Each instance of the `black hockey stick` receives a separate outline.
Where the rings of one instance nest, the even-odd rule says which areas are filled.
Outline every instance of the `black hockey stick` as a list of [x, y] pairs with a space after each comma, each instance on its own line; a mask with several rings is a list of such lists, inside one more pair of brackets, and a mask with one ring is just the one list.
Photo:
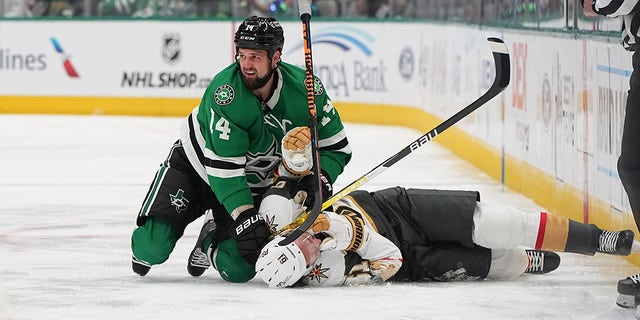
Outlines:
[[298, 0], [299, 13], [302, 24], [306, 75], [305, 80], [309, 112], [310, 132], [313, 165], [312, 170], [314, 177], [314, 194], [315, 200], [307, 219], [295, 230], [285, 237], [286, 238], [279, 242], [279, 246], [285, 246], [299, 237], [302, 233], [308, 229], [318, 216], [321, 210], [322, 188], [320, 176], [320, 165], [317, 126], [317, 112], [315, 104], [315, 95], [313, 65], [311, 45], [310, 20], [311, 18], [311, 0]]
[[[507, 48], [503, 40], [496, 38], [488, 38], [487, 42], [493, 54], [495, 69], [495, 78], [493, 83], [489, 89], [479, 98], [431, 130], [426, 133], [355, 181], [345, 187], [322, 204], [322, 210], [326, 209], [342, 198], [358, 188], [391, 166], [431, 140], [502, 92], [508, 85], [510, 81], [510, 60]], [[304, 214], [289, 225], [284, 227], [280, 232], [299, 226], [293, 231], [300, 235], [309, 228], [319, 213], [314, 215], [313, 212]]]

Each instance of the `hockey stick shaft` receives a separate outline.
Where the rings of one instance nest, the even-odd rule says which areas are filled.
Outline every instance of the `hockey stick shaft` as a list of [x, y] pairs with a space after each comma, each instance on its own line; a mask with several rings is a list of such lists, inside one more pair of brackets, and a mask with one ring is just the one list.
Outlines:
[[352, 183], [348, 185], [326, 201], [322, 207], [323, 211], [337, 201], [378, 175], [387, 169], [449, 128], [489, 101], [500, 93], [508, 86], [510, 79], [510, 62], [508, 53], [505, 43], [500, 39], [490, 37], [487, 41], [493, 53], [495, 69], [496, 75], [492, 86], [479, 98], [431, 130], [422, 135], [407, 146]]
[[[510, 79], [510, 61], [508, 51], [506, 46], [502, 40], [497, 38], [488, 38], [487, 42], [493, 54], [495, 70], [495, 76], [494, 81], [489, 89], [481, 96], [476, 100], [431, 130], [422, 135], [407, 146], [359, 178], [342, 189], [322, 204], [322, 210], [326, 209], [342, 198], [354, 191], [417, 149], [421, 147], [446, 130], [489, 101], [500, 93], [509, 85]], [[297, 231], [308, 225], [307, 228], [311, 225], [317, 216], [306, 213], [289, 225], [284, 227], [280, 232], [299, 226], [295, 231]], [[305, 227], [300, 233], [306, 231]]]
[[314, 196], [316, 200], [308, 215], [308, 219], [302, 222], [301, 225], [278, 244], [284, 246], [292, 242], [308, 229], [319, 214], [321, 210], [322, 189], [320, 177], [320, 167], [317, 125], [317, 112], [315, 102], [315, 95], [313, 65], [310, 27], [311, 11], [311, 0], [298, 0], [299, 13], [302, 24], [304, 50], [305, 70], [305, 82], [309, 112], [310, 132], [311, 137], [312, 159], [313, 163], [312, 170], [314, 177]]

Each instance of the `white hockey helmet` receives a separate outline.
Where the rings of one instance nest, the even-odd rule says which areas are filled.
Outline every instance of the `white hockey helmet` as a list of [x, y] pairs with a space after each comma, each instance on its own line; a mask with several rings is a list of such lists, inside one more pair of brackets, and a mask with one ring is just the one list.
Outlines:
[[281, 235], [277, 236], [266, 245], [262, 250], [255, 266], [255, 271], [266, 284], [271, 288], [281, 288], [291, 286], [294, 284], [306, 274], [310, 267], [318, 258], [320, 254], [320, 240], [309, 233], [305, 232], [294, 241], [286, 246], [281, 246], [277, 244], [285, 238]]

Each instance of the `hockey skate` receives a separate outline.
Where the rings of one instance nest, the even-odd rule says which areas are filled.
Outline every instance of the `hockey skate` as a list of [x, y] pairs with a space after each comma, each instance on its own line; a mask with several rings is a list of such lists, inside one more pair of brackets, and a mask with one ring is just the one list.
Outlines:
[[625, 230], [616, 232], [613, 231], [603, 230], [600, 236], [599, 241], [599, 246], [597, 252], [609, 254], [614, 255], [619, 255], [626, 256], [630, 254], [632, 245], [633, 243], [634, 235], [633, 231], [629, 230]]
[[538, 274], [542, 274], [551, 272], [558, 268], [560, 261], [560, 257], [557, 253], [548, 251], [536, 250], [525, 250], [527, 255], [529, 259], [529, 265], [525, 271], [525, 273]]
[[198, 277], [202, 275], [211, 265], [204, 244], [205, 240], [209, 237], [212, 237], [216, 229], [216, 225], [214, 221], [212, 211], [208, 210], [204, 218], [204, 222], [195, 246], [191, 252], [188, 259], [187, 270], [191, 276]]
[[618, 306], [626, 308], [632, 308], [637, 307], [640, 303], [640, 274], [636, 274], [621, 280], [619, 280], [617, 287], [618, 294], [619, 294], [616, 302]]
[[135, 273], [141, 276], [145, 276], [150, 270], [151, 269], [151, 265], [143, 261], [138, 259], [134, 256], [132, 256], [132, 268]]

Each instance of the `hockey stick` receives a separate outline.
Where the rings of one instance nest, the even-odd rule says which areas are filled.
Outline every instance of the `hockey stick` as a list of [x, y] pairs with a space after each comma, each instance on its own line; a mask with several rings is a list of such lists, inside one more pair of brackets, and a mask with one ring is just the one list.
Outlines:
[[299, 13], [302, 24], [305, 62], [305, 81], [309, 113], [311, 146], [312, 150], [312, 159], [313, 163], [312, 170], [314, 177], [314, 196], [316, 200], [306, 220], [301, 223], [300, 226], [279, 243], [280, 246], [285, 246], [299, 237], [302, 233], [308, 229], [318, 216], [321, 210], [322, 189], [320, 175], [320, 167], [317, 125], [317, 112], [315, 103], [314, 77], [311, 44], [310, 22], [311, 16], [311, 0], [298, 0]]
[[[508, 85], [510, 81], [510, 60], [507, 48], [503, 40], [496, 38], [487, 38], [488, 45], [493, 54], [495, 70], [495, 78], [493, 83], [489, 89], [481, 96], [476, 100], [431, 130], [426, 133], [355, 181], [345, 187], [322, 204], [322, 210], [326, 209], [342, 198], [354, 191], [367, 182], [434, 138], [453, 125], [483, 105], [503, 91]], [[279, 233], [291, 229], [299, 225], [293, 232], [301, 234], [309, 228], [319, 213], [315, 214], [311, 213], [307, 213], [302, 215], [292, 223], [277, 232]]]

